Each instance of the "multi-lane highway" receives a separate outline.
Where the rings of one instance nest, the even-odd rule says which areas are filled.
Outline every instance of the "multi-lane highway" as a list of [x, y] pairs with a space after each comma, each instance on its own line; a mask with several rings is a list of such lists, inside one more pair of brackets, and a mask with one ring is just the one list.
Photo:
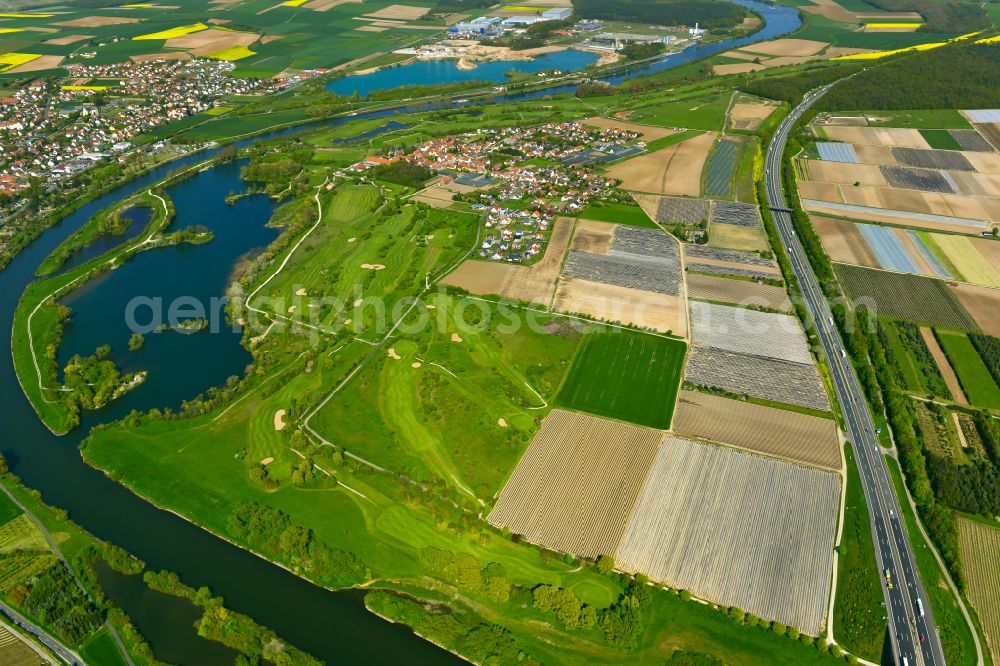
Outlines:
[[830, 368], [835, 391], [844, 415], [847, 435], [852, 444], [869, 510], [893, 651], [897, 663], [912, 666], [943, 666], [945, 662], [937, 628], [934, 624], [928, 597], [918, 575], [913, 554], [867, 404], [843, 343], [833, 322], [831, 311], [794, 229], [784, 194], [781, 174], [782, 154], [792, 126], [831, 86], [826, 86], [810, 92], [778, 128], [768, 148], [764, 171], [767, 199], [777, 228]]

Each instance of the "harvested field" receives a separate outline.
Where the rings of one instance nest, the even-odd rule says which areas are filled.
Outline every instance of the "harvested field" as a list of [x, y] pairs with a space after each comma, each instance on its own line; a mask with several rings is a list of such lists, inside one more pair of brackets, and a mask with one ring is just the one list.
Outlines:
[[756, 131], [763, 123], [774, 111], [778, 107], [775, 102], [745, 95], [740, 95], [730, 108], [729, 113], [729, 127], [736, 130]]
[[974, 171], [975, 169], [968, 159], [959, 152], [953, 151], [897, 147], [893, 147], [892, 152], [898, 163], [910, 166], [928, 169], [945, 169], [961, 171]]
[[43, 55], [28, 62], [13, 68], [6, 71], [6, 73], [23, 73], [40, 71], [58, 68], [61, 64], [64, 58], [63, 56], [51, 55]]
[[919, 149], [930, 149], [929, 145], [917, 129], [905, 128], [871, 127], [829, 126], [823, 126], [823, 131], [829, 140], [854, 144], [890, 147], [905, 147]]
[[[678, 400], [674, 430], [683, 435], [721, 442], [775, 456], [830, 469], [841, 469], [841, 453], [836, 423], [833, 419], [810, 415], [695, 391], [682, 390]], [[775, 382], [779, 379], [762, 377], [761, 380]]]
[[430, 11], [430, 7], [425, 7], [395, 4], [365, 15], [368, 17], [382, 19], [397, 19], [409, 21], [418, 19], [424, 16]]
[[169, 39], [165, 43], [166, 48], [174, 48], [188, 50], [192, 55], [203, 56], [239, 46], [247, 47], [259, 39], [259, 34], [220, 29], [209, 29], [194, 33]]
[[834, 268], [849, 298], [856, 303], [865, 303], [878, 315], [957, 330], [976, 330], [975, 323], [943, 281], [920, 276], [882, 271], [836, 263]]
[[615, 235], [616, 225], [611, 223], [582, 219], [578, 219], [570, 248], [577, 251], [601, 255], [606, 255], [611, 248]]
[[993, 337], [1000, 337], [1000, 290], [973, 285], [958, 283], [949, 283], [948, 288], [961, 305], [968, 313], [982, 332]]
[[775, 56], [809, 56], [817, 54], [830, 44], [818, 41], [789, 38], [785, 38], [751, 45], [743, 48], [742, 50], [754, 53]]
[[1000, 221], [1000, 199], [887, 188], [861, 186], [841, 188], [847, 204], [874, 208], [984, 221]]
[[840, 185], [833, 183], [822, 183], [811, 181], [797, 181], [797, 187], [799, 195], [803, 200], [814, 200], [841, 203], [843, 200]]
[[761, 227], [761, 221], [759, 209], [757, 205], [753, 204], [729, 202], [723, 201], [716, 201], [712, 208], [712, 222], [732, 225], [736, 225], [748, 227]]
[[1000, 154], [994, 153], [982, 153], [970, 152], [968, 153], [962, 153], [979, 173], [1000, 173]]
[[85, 28], [94, 27], [99, 27], [137, 23], [145, 19], [120, 16], [91, 16], [54, 23], [52, 24], [56, 26], [72, 28], [81, 27]]
[[858, 225], [844, 220], [817, 215], [811, 215], [811, 220], [814, 228], [820, 237], [825, 250], [831, 261], [877, 268], [879, 264], [872, 250], [865, 240], [860, 231]]
[[994, 152], [994, 148], [983, 136], [980, 132], [974, 129], [970, 130], [953, 129], [948, 131], [959, 145], [963, 151], [978, 152]]
[[969, 403], [962, 389], [958, 378], [946, 355], [940, 346], [933, 332], [930, 328], [923, 326], [920, 329], [920, 334], [938, 369], [951, 395], [959, 405], [968, 405]]
[[616, 562], [621, 569], [646, 573], [650, 578], [724, 606], [734, 606], [764, 618], [776, 620], [810, 635], [820, 635], [824, 622], [832, 570], [840, 484], [836, 474], [785, 463], [723, 447], [698, 443], [671, 437], [661, 444], [617, 553]]
[[572, 278], [563, 278], [559, 283], [555, 298], [554, 308], [560, 312], [583, 315], [609, 322], [617, 322], [634, 327], [650, 329], [679, 336], [687, 336], [687, 321], [685, 300], [678, 296], [671, 296]]
[[537, 303], [548, 307], [552, 299], [564, 255], [572, 235], [573, 221], [566, 218], [556, 218], [548, 246], [542, 259], [532, 266], [519, 266], [486, 261], [466, 260], [457, 269], [442, 280], [442, 284], [458, 287], [475, 294], [494, 295]]
[[994, 660], [1000, 659], [1000, 560], [997, 556], [1000, 551], [1000, 529], [959, 517], [958, 522], [959, 540], [962, 565], [968, 580], [966, 593], [976, 612], [982, 625], [988, 649]]
[[813, 4], [801, 6], [804, 11], [810, 12], [838, 22], [856, 24], [858, 20], [855, 15], [845, 9], [834, 0], [812, 0]]
[[722, 248], [749, 251], [762, 251], [768, 248], [767, 242], [761, 230], [744, 226], [717, 223], [713, 222], [710, 228], [709, 245]]
[[556, 409], [547, 416], [502, 491], [487, 519], [493, 526], [522, 535], [530, 541], [560, 551], [591, 558], [615, 554], [662, 436], [659, 431]]
[[816, 160], [806, 160], [805, 165], [811, 181], [827, 183], [848, 184], [860, 183], [861, 185], [870, 186], [886, 187], [888, 184], [881, 172], [879, 166], [862, 164], [856, 164], [836, 161]]
[[817, 370], [813, 365], [795, 363], [752, 355], [735, 353], [717, 349], [693, 347], [689, 356], [685, 381], [698, 386], [724, 390], [729, 393], [748, 396], [825, 411], [829, 411], [829, 402]]
[[716, 64], [711, 67], [714, 74], [721, 75], [740, 74], [768, 69], [767, 65], [755, 63], [736, 63], [734, 64]]
[[559, 406], [662, 429], [669, 428], [672, 417], [687, 345], [681, 340], [620, 329], [603, 329], [588, 333], [575, 358], [555, 401]]
[[636, 132], [640, 134], [643, 140], [648, 142], [669, 136], [676, 133], [674, 129], [649, 125], [633, 123], [620, 120], [601, 117], [592, 117], [579, 121], [583, 124], [592, 127], [608, 129], [617, 129]]
[[960, 192], [966, 195], [995, 197], [1000, 196], [1000, 174], [983, 174], [975, 172], [968, 172], [957, 171], [953, 172], [945, 172], [948, 178], [957, 185]]
[[692, 344], [735, 352], [752, 354], [794, 362], [808, 364], [813, 362], [807, 342], [798, 320], [792, 316], [703, 302], [691, 302], [690, 306], [691, 312]]
[[164, 52], [147, 54], [143, 54], [130, 56], [130, 59], [135, 62], [153, 61], [160, 60], [189, 60], [193, 57], [190, 53], [179, 51], [175, 51], [173, 52]]
[[686, 278], [688, 298], [730, 303], [745, 307], [755, 306], [791, 312], [791, 303], [783, 287], [776, 286], [718, 276], [689, 273]]
[[623, 189], [656, 194], [671, 194], [691, 196], [698, 196], [701, 191], [701, 176], [705, 162], [717, 135], [713, 132], [707, 132], [655, 152], [639, 156], [614, 165], [607, 172], [608, 177], [621, 179]]
[[93, 38], [93, 35], [68, 35], [61, 37], [55, 38], [43, 41], [42, 43], [48, 45], [54, 45], [61, 46], [70, 45], [77, 42]]
[[947, 193], [957, 193], [956, 188], [951, 184], [955, 181], [950, 181], [941, 171], [900, 166], [882, 166], [878, 167], [889, 186], [896, 188], [922, 190], [920, 191]]

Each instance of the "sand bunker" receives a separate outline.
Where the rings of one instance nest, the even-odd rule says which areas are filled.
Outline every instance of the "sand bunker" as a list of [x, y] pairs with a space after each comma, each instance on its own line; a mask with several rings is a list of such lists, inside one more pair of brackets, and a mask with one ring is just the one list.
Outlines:
[[260, 465], [266, 466], [273, 462], [275, 458], [271, 457], [266, 457], [260, 461]]
[[501, 417], [502, 418], [499, 418], [497, 423], [500, 427], [504, 428], [508, 427], [508, 424], [505, 419]]
[[388, 351], [388, 356], [393, 359], [396, 360], [401, 360], [401, 356], [399, 356], [396, 352], [394, 348], [390, 348]]
[[411, 365], [412, 368], [417, 369], [421, 367], [422, 367], [422, 363], [418, 362], [413, 362]]
[[277, 432], [283, 430], [286, 426], [284, 419], [286, 413], [286, 409], [280, 409], [275, 412], [273, 419], [274, 424], [274, 428]]
[[455, 333], [454, 332], [451, 336], [451, 341], [454, 342], [459, 343], [464, 342], [462, 338], [459, 334]]
[[290, 314], [295, 312], [296, 310], [296, 306], [290, 306], [287, 311]]
[[299, 288], [295, 293], [295, 295], [301, 297], [306, 296], [307, 292], [304, 288]]
[[380, 264], [369, 264], [365, 263], [360, 266], [362, 269], [375, 271], [384, 270], [387, 266]]

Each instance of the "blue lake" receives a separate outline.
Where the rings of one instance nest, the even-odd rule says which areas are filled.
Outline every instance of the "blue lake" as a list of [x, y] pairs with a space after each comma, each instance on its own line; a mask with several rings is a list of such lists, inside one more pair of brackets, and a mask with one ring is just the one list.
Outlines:
[[330, 82], [326, 89], [339, 95], [349, 96], [356, 92], [363, 98], [374, 91], [387, 90], [409, 85], [434, 85], [470, 81], [506, 82], [508, 72], [536, 73], [544, 71], [561, 70], [565, 72], [579, 71], [596, 62], [600, 58], [596, 54], [573, 50], [568, 50], [540, 56], [530, 61], [500, 61], [480, 63], [472, 70], [459, 69], [455, 60], [426, 60], [396, 67], [392, 67], [368, 74], [347, 76]]

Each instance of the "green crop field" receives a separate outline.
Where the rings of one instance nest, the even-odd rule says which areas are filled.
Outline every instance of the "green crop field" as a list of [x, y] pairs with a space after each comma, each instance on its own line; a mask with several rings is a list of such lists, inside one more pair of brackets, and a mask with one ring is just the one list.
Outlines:
[[856, 305], [863, 304], [876, 311], [879, 316], [909, 321], [959, 330], [977, 330], [976, 325], [943, 281], [909, 274], [901, 274], [842, 264], [835, 264], [835, 270], [848, 296]]
[[920, 132], [931, 148], [945, 150], [961, 150], [962, 148], [955, 138], [946, 129], [921, 129]]
[[921, 129], [968, 129], [972, 126], [968, 122], [956, 109], [939, 109], [935, 110], [881, 111], [866, 113], [866, 117], [873, 118], [870, 122], [871, 126], [901, 127]]
[[659, 229], [658, 225], [650, 219], [640, 207], [617, 204], [605, 204], [600, 206], [592, 205], [579, 214], [579, 218], [646, 228]]
[[565, 382], [558, 395], [557, 404], [564, 407], [663, 429], [669, 428], [677, 395], [686, 347], [684, 341], [631, 331], [615, 330], [589, 333], [575, 359]]
[[939, 341], [958, 377], [963, 390], [971, 403], [976, 406], [1000, 410], [1000, 391], [989, 370], [967, 336], [963, 334], [941, 331], [935, 331]]
[[80, 653], [88, 663], [95, 664], [102, 666], [117, 666], [126, 664], [121, 654], [109, 632], [105, 629], [96, 634], [82, 646]]

